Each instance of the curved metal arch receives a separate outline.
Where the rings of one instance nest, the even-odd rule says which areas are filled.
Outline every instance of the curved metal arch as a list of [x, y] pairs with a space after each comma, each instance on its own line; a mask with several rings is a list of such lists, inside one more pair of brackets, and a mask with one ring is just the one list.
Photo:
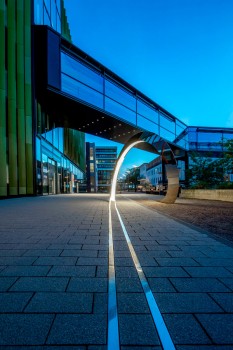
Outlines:
[[117, 179], [119, 172], [121, 166], [127, 153], [135, 146], [141, 143], [143, 143], [151, 145], [156, 153], [162, 156], [162, 158], [165, 162], [166, 171], [168, 182], [167, 193], [165, 197], [161, 202], [170, 204], [174, 203], [177, 197], [179, 189], [179, 170], [177, 167], [176, 157], [175, 152], [178, 150], [172, 149], [171, 145], [166, 141], [159, 136], [152, 133], [142, 132], [137, 134], [130, 138], [123, 148], [119, 156], [115, 167], [114, 172], [111, 189], [110, 201], [115, 201], [116, 187], [117, 183]]

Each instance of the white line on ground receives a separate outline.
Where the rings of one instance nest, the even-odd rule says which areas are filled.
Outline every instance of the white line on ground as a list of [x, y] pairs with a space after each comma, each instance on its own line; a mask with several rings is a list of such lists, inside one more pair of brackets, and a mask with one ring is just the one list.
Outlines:
[[120, 214], [118, 210], [115, 201], [115, 206], [118, 217], [124, 234], [131, 254], [134, 264], [139, 276], [140, 281], [146, 297], [150, 311], [152, 315], [154, 323], [164, 350], [175, 350], [175, 347], [173, 343], [160, 311], [154, 297], [142, 268], [139, 261], [128, 234]]
[[108, 350], [120, 350], [119, 341], [118, 316], [117, 310], [116, 287], [115, 275], [114, 254], [113, 242], [112, 227], [111, 205], [111, 201], [109, 201], [109, 265], [108, 298]]

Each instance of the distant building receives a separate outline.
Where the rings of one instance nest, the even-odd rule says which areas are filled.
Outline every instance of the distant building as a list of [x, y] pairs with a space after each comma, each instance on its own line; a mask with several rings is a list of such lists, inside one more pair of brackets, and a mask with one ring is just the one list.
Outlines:
[[113, 173], [117, 158], [117, 147], [113, 146], [114, 147], [100, 146], [102, 147], [96, 146], [95, 147], [95, 143], [91, 143], [87, 142], [86, 145], [86, 172], [87, 188], [87, 192], [109, 192], [110, 190]]
[[96, 159], [96, 150], [95, 143], [92, 143], [86, 142], [86, 186], [87, 192], [97, 192], [97, 178]]

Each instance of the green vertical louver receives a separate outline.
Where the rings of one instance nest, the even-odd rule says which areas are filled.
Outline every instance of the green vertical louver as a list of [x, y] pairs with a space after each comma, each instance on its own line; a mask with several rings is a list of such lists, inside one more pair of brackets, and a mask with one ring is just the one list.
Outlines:
[[24, 6], [25, 16], [25, 45], [24, 49], [25, 57], [25, 108], [26, 130], [26, 167], [27, 173], [26, 171], [27, 177], [27, 194], [33, 194], [33, 146], [32, 123], [32, 97], [31, 74], [31, 0], [25, 0]]
[[9, 195], [18, 195], [18, 177], [17, 154], [17, 129], [16, 106], [16, 57], [15, 53], [16, 39], [16, 25], [15, 16], [16, 4], [15, 0], [8, 0], [7, 5], [8, 34], [7, 46], [8, 62], [8, 138], [9, 160]]
[[17, 107], [18, 137], [18, 169], [19, 195], [26, 194], [26, 170], [25, 147], [25, 116], [24, 103], [25, 99], [24, 88], [24, 1], [17, 1], [17, 16], [16, 20], [17, 36], [17, 43], [16, 47], [17, 53], [17, 72], [16, 76], [17, 98]]
[[6, 82], [5, 59], [5, 4], [5, 0], [0, 0], [0, 196], [7, 196], [7, 176], [6, 147]]
[[0, 0], [0, 196], [7, 196], [33, 194], [33, 155], [32, 112], [31, 60], [31, 0]]

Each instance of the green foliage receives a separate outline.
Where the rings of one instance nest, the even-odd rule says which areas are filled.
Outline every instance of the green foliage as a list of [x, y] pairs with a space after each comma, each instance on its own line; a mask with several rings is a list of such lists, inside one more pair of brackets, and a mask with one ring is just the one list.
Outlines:
[[223, 145], [224, 150], [223, 157], [219, 159], [213, 159], [205, 157], [201, 157], [200, 155], [195, 153], [191, 154], [192, 166], [186, 172], [187, 179], [189, 184], [189, 187], [194, 188], [204, 189], [213, 188], [233, 188], [233, 184], [228, 181], [228, 174], [233, 173], [233, 139], [229, 140], [222, 140], [221, 144]]

